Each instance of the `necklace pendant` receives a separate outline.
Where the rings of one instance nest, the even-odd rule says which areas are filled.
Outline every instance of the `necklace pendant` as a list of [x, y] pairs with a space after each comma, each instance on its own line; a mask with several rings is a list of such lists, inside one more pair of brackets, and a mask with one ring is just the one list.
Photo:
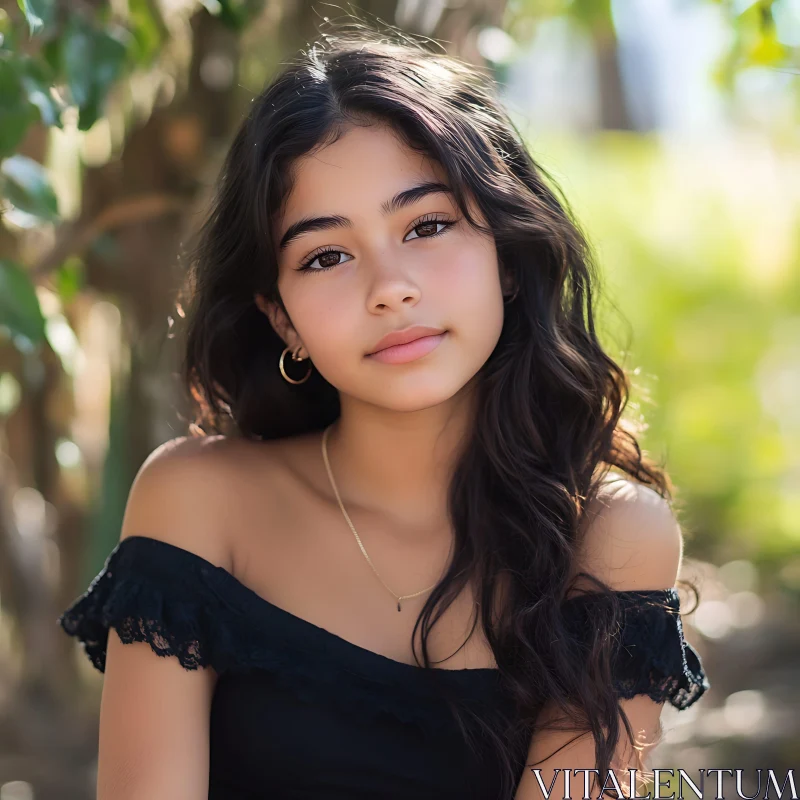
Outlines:
[[399, 613], [401, 610], [401, 606], [400, 601], [398, 601], [397, 605], [397, 609]]

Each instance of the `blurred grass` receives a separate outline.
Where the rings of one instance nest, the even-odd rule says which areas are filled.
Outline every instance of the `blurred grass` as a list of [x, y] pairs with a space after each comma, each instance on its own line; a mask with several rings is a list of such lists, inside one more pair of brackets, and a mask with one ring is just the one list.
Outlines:
[[800, 158], [795, 151], [780, 152], [769, 140], [745, 137], [676, 142], [654, 136], [613, 132], [582, 139], [565, 134], [530, 139], [533, 155], [562, 187], [597, 256], [601, 281], [600, 323], [608, 349], [633, 372], [634, 389], [629, 414], [635, 419], [641, 411], [649, 427], [642, 437], [643, 447], [666, 465], [676, 483], [690, 554], [718, 564], [733, 558], [749, 558], [768, 574], [778, 574], [784, 588], [800, 594], [800, 219]]

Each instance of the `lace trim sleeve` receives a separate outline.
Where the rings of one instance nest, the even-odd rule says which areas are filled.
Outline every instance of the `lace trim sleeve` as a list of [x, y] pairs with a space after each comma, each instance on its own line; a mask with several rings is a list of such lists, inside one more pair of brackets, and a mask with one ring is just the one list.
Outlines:
[[[620, 696], [627, 699], [643, 694], [658, 702], [668, 702], [679, 710], [686, 709], [698, 700], [711, 686], [698, 653], [685, 639], [680, 613], [680, 600], [676, 588], [662, 590], [614, 592], [620, 601], [622, 615], [614, 649], [613, 672], [615, 688]], [[568, 623], [583, 632], [591, 630], [593, 613], [598, 610], [595, 604], [601, 601], [596, 593], [586, 593], [572, 597], [565, 603], [564, 610]]]
[[185, 669], [192, 670], [216, 664], [215, 654], [217, 639], [224, 631], [212, 631], [213, 617], [209, 602], [213, 598], [198, 591], [193, 561], [188, 559], [182, 562], [179, 569], [173, 569], [167, 561], [155, 561], [148, 557], [136, 546], [122, 547], [117, 545], [107, 559], [103, 568], [86, 590], [57, 620], [66, 633], [77, 638], [96, 669], [104, 673], [109, 631], [113, 626], [123, 643], [147, 642], [155, 653], [162, 657], [175, 656]]

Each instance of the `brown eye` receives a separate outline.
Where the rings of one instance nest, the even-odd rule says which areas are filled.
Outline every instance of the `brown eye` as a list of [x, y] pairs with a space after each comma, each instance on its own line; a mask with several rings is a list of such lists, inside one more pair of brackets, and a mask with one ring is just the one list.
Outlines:
[[423, 223], [415, 228], [416, 232], [421, 229], [426, 232], [426, 235], [436, 233], [436, 229], [437, 225], [443, 223], [435, 222], [426, 222], [428, 223]]
[[342, 254], [337, 251], [329, 251], [318, 256], [319, 265], [326, 268], [334, 266], [339, 263], [339, 258]]
[[[416, 223], [412, 229], [412, 232], [422, 231], [421, 235], [417, 234], [414, 238], [431, 238], [442, 234], [454, 224], [454, 222], [446, 219], [435, 218], [433, 219], [424, 219]], [[442, 230], [436, 230], [438, 225], [444, 226]]]
[[[333, 248], [329, 248], [318, 252], [305, 261], [297, 271], [322, 271], [333, 268], [344, 262], [340, 261], [338, 257], [346, 255], [345, 253]], [[313, 267], [310, 265], [319, 260], [319, 267]]]

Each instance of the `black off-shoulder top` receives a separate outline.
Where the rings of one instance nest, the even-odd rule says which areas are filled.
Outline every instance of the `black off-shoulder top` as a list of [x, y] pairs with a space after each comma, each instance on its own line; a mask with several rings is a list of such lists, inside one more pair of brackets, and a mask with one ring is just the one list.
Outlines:
[[[109, 628], [114, 627], [123, 642], [146, 641], [160, 657], [175, 657], [186, 670], [211, 665], [218, 674], [210, 716], [209, 800], [357, 800], [361, 798], [436, 800], [497, 800], [501, 766], [493, 747], [478, 738], [477, 749], [469, 748], [444, 697], [486, 720], [513, 718], [514, 706], [495, 668], [428, 669], [392, 659], [350, 642], [267, 601], [222, 568], [183, 548], [147, 536], [129, 536], [118, 543], [86, 591], [58, 619], [58, 625], [81, 642], [94, 667], [104, 672]], [[684, 638], [675, 588], [637, 592], [618, 592], [624, 611], [614, 669], [615, 687], [621, 698], [644, 694], [680, 709], [690, 707], [710, 686], [697, 654]], [[565, 617], [576, 626], [591, 626], [592, 597], [586, 594], [573, 597], [564, 604]], [[521, 779], [526, 753], [520, 752], [518, 774]]]

